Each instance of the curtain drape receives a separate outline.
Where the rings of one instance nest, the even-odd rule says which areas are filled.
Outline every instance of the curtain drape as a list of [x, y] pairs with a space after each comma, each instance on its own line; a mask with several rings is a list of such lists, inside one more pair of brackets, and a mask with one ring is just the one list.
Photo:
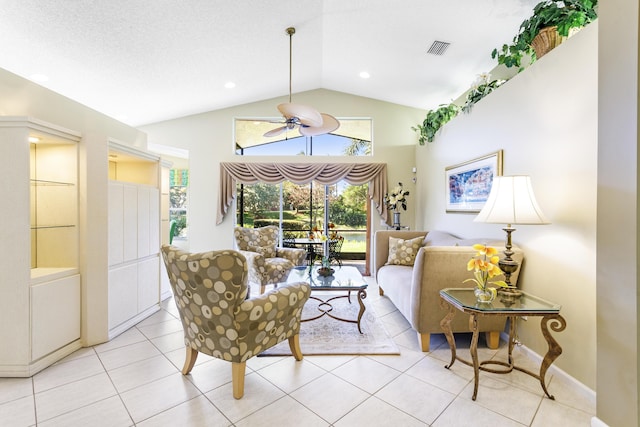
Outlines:
[[223, 220], [236, 195], [236, 182], [247, 184], [253, 184], [259, 182], [275, 184], [288, 180], [296, 184], [302, 185], [314, 181], [323, 185], [331, 185], [343, 180], [352, 185], [358, 185], [369, 183], [368, 196], [373, 201], [377, 211], [383, 219], [387, 221], [387, 210], [383, 199], [387, 188], [387, 171], [385, 163], [257, 163], [231, 162], [220, 162], [220, 183], [219, 200], [216, 224], [220, 224]]

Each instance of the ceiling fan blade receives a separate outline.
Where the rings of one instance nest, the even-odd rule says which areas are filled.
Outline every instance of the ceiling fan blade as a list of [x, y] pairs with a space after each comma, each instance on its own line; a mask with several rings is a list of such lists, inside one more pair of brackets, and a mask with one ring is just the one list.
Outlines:
[[276, 128], [269, 131], [263, 134], [264, 137], [272, 137], [277, 136], [281, 134], [286, 131], [287, 127], [288, 126], [282, 126], [277, 128]]
[[323, 122], [321, 126], [300, 126], [299, 129], [300, 134], [304, 136], [315, 136], [332, 132], [339, 128], [340, 124], [338, 120], [334, 117], [330, 115], [325, 113], [321, 113], [322, 119], [323, 117]]
[[290, 103], [282, 103], [277, 106], [278, 110], [288, 119], [297, 118], [300, 123], [306, 126], [321, 126], [323, 122], [323, 119], [320, 113], [314, 108], [306, 105]]

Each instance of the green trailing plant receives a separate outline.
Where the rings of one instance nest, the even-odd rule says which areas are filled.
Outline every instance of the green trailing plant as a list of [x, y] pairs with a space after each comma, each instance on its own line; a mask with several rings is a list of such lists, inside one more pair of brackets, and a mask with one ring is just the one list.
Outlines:
[[563, 37], [568, 37], [571, 30], [575, 28], [580, 28], [597, 19], [597, 0], [576, 0], [550, 1], [539, 2], [534, 8], [533, 15], [522, 23], [518, 33], [511, 44], [504, 44], [501, 49], [496, 48], [491, 53], [492, 58], [497, 58], [499, 64], [503, 64], [507, 67], [518, 67], [522, 71], [522, 58], [529, 55], [531, 64], [536, 60], [535, 52], [532, 47], [532, 41], [543, 28], [556, 26], [558, 34]]
[[472, 86], [467, 96], [465, 104], [461, 108], [462, 112], [469, 113], [475, 103], [476, 103], [506, 82], [506, 80], [499, 79], [491, 81], [491, 75], [487, 73], [479, 74]]
[[435, 135], [441, 127], [456, 116], [459, 111], [459, 107], [453, 103], [451, 104], [441, 104], [437, 109], [428, 111], [428, 112], [422, 124], [412, 127], [413, 130], [419, 133], [419, 144], [424, 145], [426, 141], [433, 142]]

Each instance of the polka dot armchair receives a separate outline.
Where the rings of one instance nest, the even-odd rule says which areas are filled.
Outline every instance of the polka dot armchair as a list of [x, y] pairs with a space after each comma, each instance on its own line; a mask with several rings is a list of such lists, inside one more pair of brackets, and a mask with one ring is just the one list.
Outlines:
[[185, 252], [174, 246], [162, 245], [162, 254], [184, 331], [186, 355], [182, 372], [185, 376], [192, 370], [199, 352], [231, 362], [233, 391], [234, 398], [239, 399], [244, 395], [246, 360], [287, 339], [292, 353], [296, 360], [303, 360], [299, 344], [299, 334], [302, 309], [310, 294], [310, 286], [304, 282], [285, 284], [276, 289], [253, 298], [247, 298], [248, 291], [247, 282], [248, 272], [245, 257], [235, 250], [226, 250], [197, 253]]
[[259, 285], [261, 294], [265, 292], [266, 285], [286, 282], [289, 274], [293, 267], [304, 263], [306, 253], [305, 249], [277, 247], [279, 236], [279, 228], [275, 226], [267, 226], [259, 228], [251, 228], [235, 227], [234, 233], [237, 249], [246, 257], [249, 268], [249, 282]]

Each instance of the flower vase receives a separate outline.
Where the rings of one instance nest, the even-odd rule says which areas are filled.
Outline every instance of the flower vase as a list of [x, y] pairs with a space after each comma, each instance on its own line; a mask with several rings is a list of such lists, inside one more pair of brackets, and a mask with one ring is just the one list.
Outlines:
[[477, 287], [474, 292], [477, 302], [483, 304], [490, 304], [495, 298], [497, 293], [494, 288], [486, 288], [482, 289]]
[[396, 230], [400, 230], [401, 229], [400, 220], [400, 212], [394, 212], [393, 215], [393, 226]]

